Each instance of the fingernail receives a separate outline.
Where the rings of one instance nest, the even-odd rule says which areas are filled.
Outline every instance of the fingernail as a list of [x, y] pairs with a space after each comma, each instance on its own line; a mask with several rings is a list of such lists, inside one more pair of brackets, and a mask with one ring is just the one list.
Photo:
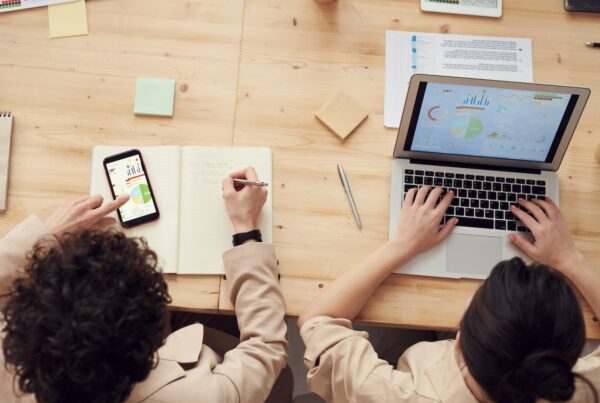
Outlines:
[[453, 217], [453, 221], [455, 224], [458, 223], [459, 219], [455, 217], [454, 219]]
[[515, 205], [511, 205], [511, 209], [516, 209], [516, 206]]
[[508, 237], [510, 241], [514, 241], [515, 237], [513, 234], [510, 234]]

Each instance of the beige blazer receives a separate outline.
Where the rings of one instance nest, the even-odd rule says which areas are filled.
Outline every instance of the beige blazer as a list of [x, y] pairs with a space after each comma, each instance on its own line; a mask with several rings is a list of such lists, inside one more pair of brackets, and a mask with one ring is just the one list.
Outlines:
[[[377, 403], [415, 403], [420, 402], [469, 403], [477, 402], [465, 383], [454, 354], [454, 340], [418, 343], [407, 350], [400, 358], [395, 368], [379, 358], [368, 340], [368, 334], [364, 332], [354, 331], [349, 320], [322, 316], [309, 319], [301, 328], [301, 335], [307, 347], [304, 359], [305, 364], [308, 369], [308, 385], [310, 390], [318, 394], [328, 402]], [[600, 388], [600, 348], [589, 355], [579, 360], [574, 370], [583, 374]], [[593, 401], [588, 388], [579, 385], [573, 402], [589, 402]]]
[[[252, 243], [233, 248], [224, 254], [224, 264], [232, 300], [234, 304], [241, 335], [239, 345], [221, 357], [207, 346], [202, 344], [204, 328], [201, 324], [191, 325], [172, 333], [158, 352], [158, 364], [145, 381], [135, 385], [127, 402], [253, 402], [264, 402], [280, 372], [286, 365], [287, 355], [286, 326], [284, 321], [285, 307], [283, 297], [278, 287], [278, 276], [277, 263], [273, 245]], [[35, 216], [30, 216], [0, 240], [0, 291], [5, 292], [26, 262], [26, 253], [40, 236], [51, 236], [41, 220]], [[3, 357], [0, 363], [0, 394], [2, 402], [35, 402], [34, 396], [18, 394], [15, 389], [12, 375], [4, 370]]]

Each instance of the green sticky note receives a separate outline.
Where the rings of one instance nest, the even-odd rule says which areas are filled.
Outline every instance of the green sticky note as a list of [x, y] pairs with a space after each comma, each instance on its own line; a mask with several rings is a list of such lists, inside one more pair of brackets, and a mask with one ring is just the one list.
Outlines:
[[173, 109], [175, 90], [175, 80], [167, 79], [143, 78], [137, 78], [134, 112], [137, 115], [173, 116]]

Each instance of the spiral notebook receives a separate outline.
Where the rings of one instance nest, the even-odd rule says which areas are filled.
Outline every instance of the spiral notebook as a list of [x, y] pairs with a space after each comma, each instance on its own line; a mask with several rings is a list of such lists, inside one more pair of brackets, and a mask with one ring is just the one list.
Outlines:
[[[272, 159], [271, 150], [267, 148], [230, 148], [185, 146], [132, 147], [98, 146], [93, 150], [91, 182], [91, 194], [101, 194], [105, 200], [113, 200], [103, 166], [103, 158], [134, 148], [141, 151], [160, 214], [159, 220], [125, 230], [128, 235], [146, 238], [149, 245], [158, 255], [163, 272], [183, 274], [224, 274], [222, 254], [232, 247], [231, 240], [233, 228], [226, 213], [222, 195], [222, 179], [234, 171], [238, 171], [250, 166], [255, 168], [260, 179], [271, 184], [272, 174]], [[271, 188], [259, 221], [258, 226], [262, 233], [264, 242], [272, 242], [272, 213]]]
[[6, 208], [6, 204], [8, 189], [8, 183], [9, 167], [11, 143], [12, 124], [13, 118], [11, 112], [6, 112], [0, 111], [0, 211], [4, 211]]

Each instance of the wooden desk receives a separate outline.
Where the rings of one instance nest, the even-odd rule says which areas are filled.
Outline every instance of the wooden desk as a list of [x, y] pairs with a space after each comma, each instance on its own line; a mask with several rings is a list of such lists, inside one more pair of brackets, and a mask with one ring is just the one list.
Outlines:
[[[267, 144], [274, 149], [274, 233], [288, 315], [297, 315], [319, 289], [364, 258], [388, 238], [391, 155], [397, 131], [383, 128], [385, 30], [405, 30], [462, 34], [533, 37], [535, 81], [590, 86], [593, 93], [560, 172], [561, 200], [565, 215], [581, 250], [600, 268], [600, 208], [600, 167], [593, 159], [593, 149], [600, 131], [600, 117], [595, 113], [600, 107], [600, 77], [596, 71], [600, 61], [600, 51], [583, 47], [583, 43], [600, 34], [598, 16], [565, 13], [560, 2], [506, 0], [502, 19], [494, 19], [421, 13], [416, 1], [388, 1], [352, 0], [320, 5], [311, 1], [289, 0], [279, 7], [269, 0], [246, 0], [234, 138], [234, 146]], [[365, 321], [414, 328], [455, 329], [470, 297], [479, 281], [424, 278], [392, 274], [380, 287], [358, 318]], [[344, 89], [371, 111], [368, 120], [343, 144], [314, 118], [314, 114], [337, 89]], [[363, 231], [357, 229], [335, 168], [337, 162], [344, 163], [363, 222]], [[589, 337], [600, 338], [600, 325], [593, 323], [590, 308], [584, 304]], [[226, 291], [226, 283], [222, 281], [220, 311], [231, 311]]]
[[[43, 9], [0, 15], [0, 109], [11, 109], [16, 115], [9, 190], [9, 209], [0, 219], [1, 235], [31, 212], [45, 216], [61, 202], [88, 193], [91, 150], [94, 144], [267, 145], [274, 150], [274, 232], [288, 314], [296, 315], [321, 288], [362, 259], [387, 239], [389, 203], [390, 158], [397, 131], [383, 128], [385, 29], [533, 37], [535, 81], [589, 86], [594, 91], [560, 172], [562, 207], [580, 248], [600, 269], [599, 234], [600, 168], [591, 155], [600, 127], [599, 75], [600, 51], [583, 47], [583, 42], [598, 39], [598, 16], [566, 13], [559, 2], [505, 0], [504, 18], [494, 19], [421, 13], [415, 0], [346, 0], [320, 5], [308, 0], [156, 1], [150, 10], [142, 0], [91, 0], [87, 2], [90, 36], [48, 40], [47, 11]], [[359, 317], [364, 321], [404, 327], [454, 329], [479, 281], [446, 280], [393, 275], [379, 288]], [[176, 309], [231, 312], [225, 281], [217, 277], [169, 277], [169, 285]], [[358, 99], [371, 111], [368, 120], [343, 144], [316, 120], [313, 115], [336, 89], [344, 89]], [[136, 77], [174, 77], [178, 83], [174, 119], [135, 117], [132, 112]], [[336, 162], [344, 162], [365, 227], [358, 232], [335, 169]], [[600, 328], [585, 305], [589, 337], [600, 338]]]
[[[243, 9], [243, 0], [213, 1], [154, 1], [151, 6], [144, 0], [104, 0], [87, 2], [90, 36], [49, 40], [47, 8], [41, 8], [0, 15], [0, 110], [11, 109], [15, 116], [10, 173], [8, 210], [0, 216], [0, 232], [4, 234], [32, 211], [45, 218], [62, 201], [83, 196], [89, 192], [91, 150], [95, 144], [152, 145], [170, 144], [230, 146], [232, 142], [235, 101]], [[136, 77], [160, 77], [177, 79], [174, 118], [135, 117], [133, 113]], [[175, 307], [207, 311], [218, 310], [219, 276], [180, 279], [169, 276], [168, 280]]]

